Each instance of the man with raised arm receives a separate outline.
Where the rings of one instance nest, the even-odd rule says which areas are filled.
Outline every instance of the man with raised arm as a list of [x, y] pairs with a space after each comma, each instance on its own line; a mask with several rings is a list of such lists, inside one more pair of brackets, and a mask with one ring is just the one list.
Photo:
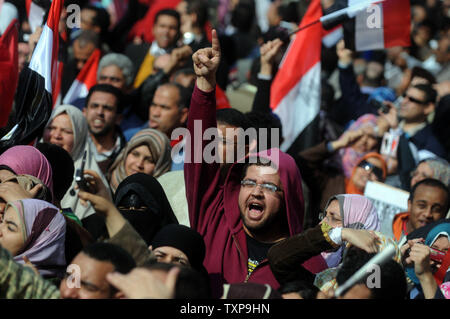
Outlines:
[[[186, 190], [189, 211], [190, 225], [203, 236], [206, 246], [206, 255], [204, 264], [210, 276], [213, 292], [216, 297], [220, 295], [223, 283], [251, 282], [269, 284], [275, 289], [280, 286], [270, 269], [266, 253], [273, 244], [302, 231], [304, 206], [300, 174], [293, 159], [278, 149], [272, 149], [256, 154], [249, 154], [245, 161], [240, 160], [231, 165], [224, 165], [206, 158], [213, 142], [202, 138], [204, 131], [217, 129], [215, 106], [215, 76], [220, 60], [220, 47], [216, 32], [212, 31], [212, 47], [198, 50], [193, 56], [194, 67], [197, 78], [191, 101], [188, 129], [190, 135], [187, 144], [184, 170], [185, 174]], [[235, 143], [234, 148], [224, 146], [226, 152], [244, 147], [233, 140], [228, 142]], [[216, 151], [216, 159], [225, 159], [229, 156], [221, 151]]]

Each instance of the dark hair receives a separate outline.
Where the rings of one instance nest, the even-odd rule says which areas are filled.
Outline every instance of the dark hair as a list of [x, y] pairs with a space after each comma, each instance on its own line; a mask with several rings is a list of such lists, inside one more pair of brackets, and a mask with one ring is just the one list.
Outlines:
[[70, 187], [73, 179], [74, 171], [74, 164], [73, 160], [71, 156], [66, 150], [59, 146], [54, 144], [46, 143], [37, 143], [36, 148], [46, 157], [50, 164], [52, 169], [53, 183], [53, 193], [55, 197], [58, 201], [61, 201], [67, 191]]
[[189, 108], [190, 106], [190, 101], [192, 93], [192, 91], [188, 88], [184, 87], [181, 85], [177, 83], [173, 82], [168, 82], [170, 83], [165, 83], [160, 85], [157, 89], [161, 87], [166, 86], [174, 87], [179, 90], [178, 91], [179, 94], [178, 107], [180, 111], [184, 108]]
[[166, 263], [154, 262], [148, 262], [142, 266], [149, 270], [158, 270], [162, 271], [167, 272], [174, 267], [180, 268], [180, 270], [175, 287], [175, 295], [174, 299], [207, 299], [211, 298], [211, 293], [209, 280], [208, 276], [201, 273], [189, 267], [180, 266]]
[[231, 24], [237, 28], [239, 32], [246, 33], [250, 32], [256, 15], [255, 10], [255, 5], [253, 1], [239, 1], [233, 10], [231, 14]]
[[189, 0], [191, 1], [187, 1], [187, 7], [186, 11], [190, 14], [195, 13], [197, 16], [197, 21], [196, 26], [201, 27], [205, 25], [208, 20], [208, 5], [207, 1], [203, 0]]
[[156, 24], [160, 16], [165, 15], [170, 16], [176, 19], [177, 20], [178, 28], [179, 29], [181, 22], [180, 16], [178, 12], [176, 10], [172, 9], [162, 9], [156, 13], [154, 20], [154, 25]]
[[93, 25], [96, 26], [100, 27], [101, 30], [100, 33], [102, 37], [107, 34], [109, 28], [110, 22], [110, 16], [107, 10], [103, 8], [90, 4], [87, 5], [82, 8], [90, 10], [95, 11], [95, 15], [92, 22]]
[[114, 266], [114, 271], [124, 274], [129, 272], [136, 267], [136, 263], [132, 256], [120, 246], [114, 244], [101, 242], [97, 242], [92, 244], [91, 244], [84, 247], [81, 252], [90, 257], [98, 261], [109, 262]]
[[304, 299], [316, 299], [319, 290], [314, 284], [306, 282], [307, 281], [301, 280], [294, 280], [296, 281], [291, 281], [281, 285], [278, 291], [281, 294], [291, 293], [293, 292], [297, 293]]
[[[363, 74], [363, 80], [364, 84], [370, 86], [374, 87], [378, 87], [382, 85], [384, 78], [384, 69], [383, 67], [379, 73], [369, 77], [367, 73], [368, 71], [368, 66], [366, 66], [366, 68]], [[367, 64], [372, 63], [376, 63], [382, 65], [382, 63], [375, 61], [371, 61]]]
[[[258, 140], [258, 151], [261, 151], [275, 147], [279, 148], [282, 142], [282, 124], [278, 116], [273, 113], [262, 112], [258, 111], [252, 111], [245, 114], [250, 123], [250, 127], [255, 127], [258, 131], [257, 142]], [[267, 129], [267, 141], [264, 148], [260, 147], [261, 143], [259, 133], [260, 129], [265, 129], [263, 128]], [[279, 130], [279, 139], [275, 142], [279, 145], [272, 145], [272, 128]]]
[[275, 165], [270, 160], [264, 161], [261, 160], [261, 157], [257, 156], [256, 158], [256, 162], [251, 163], [247, 162], [242, 169], [241, 180], [246, 176], [247, 171], [250, 166], [258, 166], [267, 167]]
[[424, 92], [425, 96], [425, 102], [428, 103], [435, 103], [437, 98], [437, 91], [433, 88], [431, 84], [418, 84], [411, 87], [421, 91]]
[[109, 84], [97, 84], [90, 88], [90, 90], [86, 98], [85, 108], [86, 107], [88, 106], [91, 95], [95, 92], [105, 92], [114, 95], [116, 98], [116, 111], [117, 113], [121, 113], [123, 109], [123, 101], [124, 97], [122, 91], [119, 89]]
[[426, 79], [430, 84], [434, 84], [436, 83], [436, 79], [432, 73], [425, 69], [417, 66], [416, 66], [412, 68], [411, 75], [411, 79], [412, 79], [417, 76], [418, 77]]
[[245, 130], [251, 127], [251, 123], [248, 118], [243, 113], [236, 109], [232, 108], [226, 108], [224, 109], [220, 109], [216, 111], [216, 119], [217, 123], [220, 123], [236, 127], [241, 128]]
[[[406, 299], [407, 286], [406, 277], [402, 266], [392, 259], [380, 266], [379, 274], [382, 278], [379, 278], [380, 286], [379, 288], [368, 288], [371, 292], [371, 299]], [[376, 254], [370, 254], [355, 246], [351, 246], [345, 251], [343, 262], [337, 274], [336, 279], [338, 285], [344, 284], [347, 280], [370, 260]], [[372, 273], [368, 272], [357, 284], [366, 284]]]
[[431, 178], [427, 178], [415, 184], [412, 189], [408, 200], [412, 202], [414, 198], [417, 188], [421, 185], [423, 185], [431, 187], [439, 188], [445, 192], [446, 196], [446, 203], [444, 211], [446, 212], [449, 210], [450, 202], [450, 191], [448, 187], [443, 183], [439, 180]]

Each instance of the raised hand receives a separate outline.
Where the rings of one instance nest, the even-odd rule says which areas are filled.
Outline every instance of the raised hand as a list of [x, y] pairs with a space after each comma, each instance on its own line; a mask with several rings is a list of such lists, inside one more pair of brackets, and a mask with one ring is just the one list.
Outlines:
[[338, 140], [334, 141], [331, 143], [334, 150], [337, 150], [348, 146], [355, 142], [365, 134], [365, 132], [362, 128], [357, 130], [348, 130], [343, 133], [339, 138]]
[[218, 68], [220, 61], [220, 44], [218, 39], [216, 30], [212, 30], [212, 44], [211, 48], [206, 48], [200, 49], [194, 53], [192, 57], [194, 66], [194, 70], [197, 76], [197, 86], [201, 91], [209, 92], [215, 89], [216, 83], [216, 72]]
[[276, 55], [280, 50], [280, 49], [283, 44], [283, 42], [279, 39], [274, 39], [276, 40], [269, 41], [262, 45], [260, 49], [261, 58], [260, 56], [261, 66], [260, 73], [266, 75], [272, 75], [273, 62]]
[[184, 46], [179, 48], [176, 48], [171, 52], [170, 57], [170, 62], [164, 67], [164, 71], [167, 75], [168, 74], [172, 73], [175, 69], [180, 67], [192, 54], [193, 52], [191, 47], [187, 45]]
[[336, 48], [336, 52], [340, 63], [347, 64], [352, 62], [352, 56], [353, 52], [345, 47], [345, 43], [344, 40], [340, 40], [337, 44]]
[[149, 270], [144, 268], [135, 268], [128, 274], [124, 275], [116, 272], [107, 274], [106, 279], [114, 286], [124, 294], [126, 298], [133, 299], [173, 299], [175, 295], [175, 287], [180, 269], [175, 266], [168, 272], [165, 282], [161, 280]]
[[364, 230], [360, 230], [348, 228], [343, 228], [341, 236], [343, 241], [347, 241], [354, 246], [364, 250], [368, 253], [378, 253], [378, 248], [377, 243], [379, 240], [378, 236], [372, 231]]

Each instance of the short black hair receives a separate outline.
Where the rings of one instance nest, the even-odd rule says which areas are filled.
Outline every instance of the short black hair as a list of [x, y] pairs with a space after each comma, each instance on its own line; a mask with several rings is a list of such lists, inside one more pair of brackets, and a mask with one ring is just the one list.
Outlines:
[[278, 290], [279, 293], [282, 294], [290, 293], [294, 292], [299, 294], [303, 299], [316, 299], [319, 290], [314, 284], [310, 283], [305, 280], [296, 280], [294, 281], [290, 281], [283, 284], [282, 284]]
[[53, 193], [55, 197], [58, 201], [61, 201], [65, 194], [71, 186], [73, 178], [74, 172], [74, 164], [73, 160], [71, 156], [66, 150], [59, 146], [54, 144], [46, 143], [37, 143], [36, 148], [46, 157], [50, 164], [52, 169], [53, 183]]
[[415, 184], [412, 189], [408, 200], [412, 202], [413, 202], [414, 197], [416, 191], [419, 186], [423, 185], [431, 187], [439, 188], [445, 192], [446, 196], [446, 205], [444, 211], [446, 212], [449, 210], [450, 206], [450, 191], [448, 187], [443, 183], [439, 180], [431, 178], [427, 178]]
[[81, 31], [78, 35], [74, 41], [77, 41], [80, 47], [83, 48], [88, 44], [91, 43], [96, 47], [94, 48], [99, 48], [100, 41], [99, 36], [97, 33], [92, 30], [79, 30]]
[[96, 14], [93, 19], [92, 24], [96, 26], [100, 27], [101, 31], [100, 33], [102, 37], [107, 34], [109, 28], [110, 22], [110, 15], [106, 9], [90, 4], [89, 4], [85, 6], [81, 9], [86, 9], [90, 10], [95, 11]]
[[[279, 148], [282, 142], [282, 125], [281, 121], [278, 116], [270, 112], [252, 111], [245, 114], [250, 123], [250, 127], [254, 127], [257, 129], [258, 133], [257, 139], [258, 143], [258, 151], [262, 151], [266, 149], [275, 148], [273, 147]], [[263, 145], [260, 139], [260, 129], [267, 129], [267, 134], [266, 136], [267, 140], [264, 147], [259, 147]], [[273, 141], [277, 144], [272, 145], [272, 129], [278, 129], [278, 134], [279, 136], [278, 141]]]
[[418, 77], [426, 79], [430, 84], [434, 84], [436, 83], [436, 79], [432, 73], [425, 69], [417, 66], [416, 66], [412, 68], [411, 73], [411, 79], [412, 79], [417, 76]]
[[245, 116], [245, 114], [236, 109], [232, 108], [223, 108], [225, 109], [220, 109], [216, 111], [216, 119], [217, 123], [225, 124], [227, 125], [236, 127], [241, 128], [244, 130], [250, 128], [252, 123], [249, 121], [248, 117]]
[[181, 21], [180, 15], [176, 10], [172, 9], [162, 9], [156, 13], [154, 20], [154, 25], [157, 23], [160, 16], [165, 15], [170, 16], [176, 19], [178, 24], [178, 28], [180, 27]]
[[188, 108], [189, 110], [191, 97], [192, 96], [192, 92], [190, 89], [183, 86], [175, 82], [168, 82], [170, 83], [166, 83], [159, 85], [157, 89], [164, 86], [169, 86], [174, 87], [179, 90], [178, 91], [179, 94], [178, 107], [180, 111], [184, 108]]
[[123, 107], [123, 101], [124, 97], [122, 91], [119, 89], [109, 84], [97, 84], [93, 86], [92, 86], [86, 98], [85, 107], [87, 107], [91, 96], [94, 92], [105, 92], [111, 94], [115, 96], [117, 101], [116, 105], [117, 107], [117, 113], [122, 113]]
[[180, 270], [175, 287], [175, 294], [174, 299], [207, 299], [211, 298], [210, 282], [207, 274], [203, 274], [200, 272], [192, 268], [179, 265], [157, 262], [148, 262], [142, 266], [149, 270], [160, 270], [166, 272], [170, 271], [174, 267], [180, 268]]
[[132, 256], [120, 246], [114, 244], [101, 242], [95, 242], [97, 243], [90, 244], [84, 247], [81, 252], [93, 259], [104, 262], [110, 262], [114, 267], [114, 271], [124, 274], [129, 273], [132, 269], [136, 267], [136, 263]]
[[437, 91], [433, 88], [431, 84], [418, 84], [411, 87], [421, 91], [424, 92], [425, 96], [425, 102], [428, 103], [435, 103], [437, 98]]
[[[407, 290], [407, 283], [405, 273], [401, 265], [392, 259], [391, 259], [380, 266], [379, 274], [381, 278], [379, 278], [380, 288], [368, 288], [371, 292], [371, 299], [398, 299], [402, 300], [406, 298]], [[350, 246], [346, 250], [342, 264], [340, 267], [336, 277], [336, 281], [338, 285], [344, 284], [347, 280], [370, 260], [376, 254], [370, 254], [355, 246]], [[369, 271], [365, 277], [355, 284], [362, 284], [366, 285], [368, 280], [372, 273]]]

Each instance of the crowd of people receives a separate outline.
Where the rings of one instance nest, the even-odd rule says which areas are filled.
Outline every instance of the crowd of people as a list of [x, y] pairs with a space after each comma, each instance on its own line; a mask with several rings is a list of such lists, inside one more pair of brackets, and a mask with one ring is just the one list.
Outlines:
[[[60, 24], [60, 55], [64, 57], [59, 96], [42, 132], [28, 145], [14, 145], [0, 153], [0, 297], [19, 299], [81, 298], [242, 299], [450, 299], [450, 143], [450, 1], [411, 0], [411, 46], [361, 52], [350, 51], [343, 40], [321, 50], [321, 100], [314, 136], [294, 150], [282, 151], [283, 123], [271, 109], [271, 86], [297, 28], [311, 1], [255, 0], [131, 0], [118, 1], [64, 0]], [[26, 68], [43, 28], [31, 25], [24, 1], [7, 0], [0, 7], [0, 36], [8, 14], [16, 13], [19, 23], [19, 72]], [[389, 221], [390, 233], [382, 229], [384, 213], [364, 192], [370, 181], [410, 193], [404, 210]], [[99, 50], [101, 56], [97, 70], [97, 81], [86, 94], [68, 103], [65, 97], [90, 57]], [[369, 285], [369, 272], [339, 294], [335, 292], [376, 255], [394, 247], [393, 257], [380, 264], [380, 285]], [[68, 28], [69, 6], [75, 4], [80, 7], [80, 28]], [[252, 99], [231, 99], [234, 93], [250, 87]], [[336, 1], [321, 0], [324, 11]], [[244, 135], [250, 129], [270, 134]], [[48, 12], [50, 1], [38, 3]], [[14, 126], [11, 115], [5, 133]]]

